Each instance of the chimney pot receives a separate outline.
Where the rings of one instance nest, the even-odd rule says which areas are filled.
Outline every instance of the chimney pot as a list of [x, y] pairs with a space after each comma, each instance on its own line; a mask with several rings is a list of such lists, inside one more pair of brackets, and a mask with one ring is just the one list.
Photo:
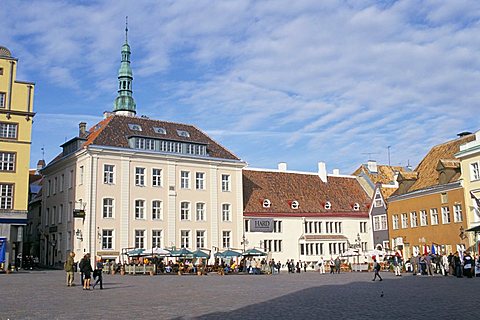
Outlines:
[[86, 122], [80, 122], [79, 125], [79, 136], [81, 136], [85, 135], [86, 131]]
[[336, 176], [340, 175], [340, 170], [338, 169], [333, 169], [333, 175], [338, 175]]
[[375, 160], [369, 160], [367, 163], [368, 170], [372, 173], [376, 173], [378, 172], [377, 163]]
[[287, 171], [287, 163], [285, 162], [281, 162], [279, 163], [278, 164], [278, 170], [283, 172]]

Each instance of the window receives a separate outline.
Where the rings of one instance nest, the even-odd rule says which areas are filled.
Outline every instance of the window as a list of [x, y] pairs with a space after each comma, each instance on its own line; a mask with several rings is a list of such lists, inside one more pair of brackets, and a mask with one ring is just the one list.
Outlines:
[[291, 205], [291, 208], [295, 210], [299, 208], [299, 202], [295, 200], [293, 202], [292, 200], [290, 207]]
[[188, 230], [181, 230], [181, 247], [184, 248], [189, 248], [190, 246], [190, 231]]
[[57, 207], [55, 206], [53, 206], [53, 212], [52, 210], [51, 220], [50, 222], [53, 226], [55, 223], [56, 218], [57, 220]]
[[359, 211], [360, 207], [361, 206], [357, 203], [356, 202], [353, 206], [353, 210], [355, 211]]
[[445, 206], [441, 208], [442, 216], [442, 223], [445, 224], [449, 224], [451, 222], [450, 211], [449, 207], [447, 206]]
[[70, 170], [69, 175], [69, 186], [67, 187], [71, 188], [73, 187], [74, 171], [72, 170]]
[[135, 200], [135, 219], [145, 219], [144, 210], [145, 212], [145, 201], [143, 200]]
[[105, 250], [109, 250], [113, 249], [113, 230], [109, 229], [103, 229], [102, 232], [102, 249]]
[[73, 202], [70, 201], [68, 204], [67, 215], [66, 214], [67, 218], [67, 222], [70, 222], [72, 218], [73, 214]]
[[263, 202], [263, 207], [266, 208], [270, 208], [271, 206], [271, 201], [268, 199], [264, 199]]
[[145, 139], [145, 149], [148, 150], [155, 150], [155, 140], [151, 139]]
[[177, 134], [181, 137], [190, 137], [190, 135], [187, 131], [183, 130], [177, 130]]
[[231, 232], [229, 231], [223, 231], [222, 234], [222, 242], [223, 248], [230, 248], [231, 246], [230, 240], [230, 236]]
[[166, 133], [166, 129], [161, 127], [153, 127], [155, 133], [160, 134], [161, 134], [165, 135]]
[[201, 172], [196, 172], [196, 189], [199, 190], [204, 190], [205, 188], [205, 173]]
[[181, 210], [180, 208], [181, 217], [180, 215], [181, 220], [189, 220], [190, 218], [190, 203], [188, 202], [181, 202]]
[[327, 201], [324, 206], [324, 207], [326, 210], [330, 210], [331, 208], [331, 203], [328, 201]]
[[142, 129], [140, 125], [136, 124], [128, 124], [128, 125], [131, 130], [138, 131], [142, 131]]
[[442, 193], [441, 196], [441, 203], [444, 204], [448, 203], [448, 197], [447, 193]]
[[138, 186], [145, 186], [145, 168], [142, 168], [138, 167], [136, 168], [135, 169], [135, 185]]
[[222, 221], [231, 221], [231, 208], [230, 204], [222, 204]]
[[205, 203], [196, 203], [196, 221], [205, 221]]
[[[5, 101], [6, 94], [4, 92], [0, 92], [0, 108], [5, 108], [5, 103], [6, 99]], [[3, 74], [3, 70], [4, 69], [0, 68], [1, 72], [1, 74]]]
[[139, 248], [144, 249], [145, 247], [145, 230], [135, 230], [135, 248], [137, 249]]
[[181, 189], [189, 189], [190, 187], [190, 172], [188, 171], [181, 171], [181, 178], [180, 185]]
[[58, 223], [61, 224], [62, 222], [64, 209], [63, 204], [60, 204], [59, 209], [58, 219]]
[[162, 218], [162, 201], [158, 200], [153, 200], [152, 203], [152, 220], [161, 220]]
[[159, 247], [157, 248], [162, 248], [162, 230], [152, 230], [152, 247], [154, 248]]
[[16, 155], [15, 153], [7, 152], [0, 152], [0, 171], [15, 171]]
[[104, 198], [103, 201], [103, 218], [113, 218], [113, 205], [114, 199], [110, 198]]
[[367, 231], [367, 222], [360, 222], [360, 233], [366, 233]]
[[65, 180], [65, 178], [64, 174], [61, 174], [60, 181], [60, 192], [63, 192], [64, 188]]
[[17, 139], [17, 132], [18, 124], [0, 122], [0, 138], [6, 138], [13, 139]]
[[79, 181], [79, 185], [83, 185], [84, 181], [84, 166], [80, 166], [79, 171], [79, 176], [80, 174]]
[[477, 162], [473, 162], [475, 163], [471, 163], [471, 180], [480, 180], [480, 172], [479, 163]]
[[162, 170], [160, 169], [154, 169], [156, 168], [152, 169], [152, 186], [155, 187], [161, 187], [162, 185]]
[[53, 194], [55, 195], [57, 192], [57, 188], [58, 184], [57, 181], [58, 183], [57, 179], [58, 180], [56, 176], [53, 181]]
[[245, 219], [244, 222], [244, 224], [245, 232], [249, 232], [249, 227], [250, 221], [249, 219]]
[[145, 139], [143, 138], [135, 138], [134, 143], [135, 141], [135, 148], [138, 149], [145, 149]]
[[399, 219], [398, 215], [393, 215], [392, 227], [394, 230], [399, 229]]
[[417, 212], [413, 211], [410, 214], [410, 223], [412, 228], [417, 227], [418, 225], [418, 217]]
[[374, 216], [374, 231], [376, 231], [381, 230], [380, 217], [381, 216]]
[[222, 191], [225, 192], [231, 191], [230, 180], [230, 175], [224, 174], [223, 173], [221, 178], [222, 180]]
[[421, 210], [420, 213], [420, 225], [422, 226], [426, 226], [428, 225], [427, 214], [426, 210]]
[[457, 204], [453, 206], [454, 210], [454, 222], [461, 222], [463, 221], [462, 214], [462, 208], [460, 204]]
[[401, 216], [402, 222], [401, 220], [402, 226], [403, 229], [408, 228], [408, 218], [407, 213], [402, 213]]
[[439, 223], [438, 210], [435, 208], [431, 209], [430, 208], [431, 221], [431, 225], [438, 225]]
[[205, 248], [205, 231], [203, 230], [197, 230], [196, 233], [196, 245], [197, 249], [201, 248]]
[[273, 232], [276, 233], [281, 233], [282, 231], [282, 221], [278, 220], [274, 220], [274, 225]]
[[[50, 218], [50, 208], [46, 208], [45, 222], [45, 226], [48, 226]], [[1, 189], [1, 184], [0, 187]]]
[[12, 184], [0, 184], [0, 209], [13, 209], [13, 203], [14, 185]]
[[104, 184], [113, 184], [114, 182], [114, 165], [110, 165], [106, 164], [104, 166]]

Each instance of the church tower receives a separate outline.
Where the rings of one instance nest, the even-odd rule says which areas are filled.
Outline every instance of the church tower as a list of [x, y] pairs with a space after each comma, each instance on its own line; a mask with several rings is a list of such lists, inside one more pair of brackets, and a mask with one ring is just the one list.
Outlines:
[[125, 42], [122, 48], [121, 54], [122, 58], [121, 61], [121, 65], [118, 74], [118, 95], [115, 100], [114, 104], [114, 108], [113, 112], [120, 115], [133, 116], [136, 114], [136, 105], [132, 95], [133, 92], [132, 87], [133, 75], [132, 70], [130, 64], [130, 53], [131, 55], [130, 47], [128, 43], [128, 21], [126, 21], [125, 36]]

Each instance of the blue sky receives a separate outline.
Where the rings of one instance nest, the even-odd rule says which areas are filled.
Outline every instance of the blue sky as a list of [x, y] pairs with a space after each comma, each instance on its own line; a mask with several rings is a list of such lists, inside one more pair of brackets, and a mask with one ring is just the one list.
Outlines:
[[350, 173], [370, 157], [387, 164], [387, 146], [391, 146], [391, 165], [416, 165], [433, 145], [455, 138], [458, 132], [479, 130], [480, 72], [480, 2], [467, 0], [435, 1], [300, 0], [296, 1], [117, 1], [22, 1], [2, 0], [0, 15], [0, 44], [10, 49], [19, 62], [17, 80], [35, 81], [35, 111], [31, 163], [33, 168], [44, 150], [47, 163], [60, 151], [59, 145], [77, 134], [79, 121], [86, 121], [89, 127], [101, 119], [103, 112], [111, 110], [115, 99], [125, 16], [129, 18], [129, 40], [132, 50], [133, 85], [138, 115], [195, 125], [254, 167], [275, 168], [278, 162], [286, 162], [291, 170], [316, 171], [318, 161], [326, 161], [328, 172], [339, 167], [342, 173]]

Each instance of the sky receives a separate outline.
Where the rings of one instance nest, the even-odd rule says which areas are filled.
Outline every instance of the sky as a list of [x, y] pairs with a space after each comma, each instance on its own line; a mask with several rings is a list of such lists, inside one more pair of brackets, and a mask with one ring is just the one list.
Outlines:
[[480, 130], [480, 2], [475, 0], [436, 1], [432, 0], [378, 1], [361, 0], [189, 1], [126, 1], [116, 0], [94, 1], [25, 1], [1, 0], [0, 21], [0, 45], [9, 48], [13, 56], [19, 59], [17, 80], [36, 82], [31, 155], [31, 168], [43, 157], [49, 163], [61, 150], [60, 145], [78, 134], [78, 122], [86, 121], [89, 128], [102, 119], [103, 111], [112, 111], [117, 87], [117, 72], [120, 65], [120, 52], [125, 36], [125, 16], [128, 16], [128, 37], [132, 52], [133, 86], [138, 115], [145, 115], [151, 118], [195, 125], [252, 167], [274, 169], [279, 162], [287, 162], [289, 170], [316, 171], [319, 160], [326, 162], [328, 172], [338, 167], [342, 173], [349, 174], [369, 159], [388, 165], [388, 153], [392, 165], [416, 165], [432, 146], [455, 138], [457, 133]]

